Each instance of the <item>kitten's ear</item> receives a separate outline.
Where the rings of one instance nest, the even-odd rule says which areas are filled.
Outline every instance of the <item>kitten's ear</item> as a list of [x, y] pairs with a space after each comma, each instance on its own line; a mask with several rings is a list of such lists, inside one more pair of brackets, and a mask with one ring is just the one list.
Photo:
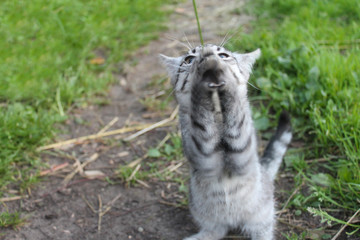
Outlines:
[[235, 53], [234, 55], [238, 62], [240, 66], [246, 67], [244, 68], [249, 72], [247, 73], [251, 73], [251, 71], [252, 67], [255, 62], [261, 55], [261, 51], [260, 49], [256, 49], [255, 51], [248, 53], [243, 54]]
[[182, 60], [182, 57], [178, 57], [176, 58], [170, 57], [160, 54], [159, 53], [160, 62], [166, 67], [167, 71], [171, 78], [177, 74], [178, 70]]

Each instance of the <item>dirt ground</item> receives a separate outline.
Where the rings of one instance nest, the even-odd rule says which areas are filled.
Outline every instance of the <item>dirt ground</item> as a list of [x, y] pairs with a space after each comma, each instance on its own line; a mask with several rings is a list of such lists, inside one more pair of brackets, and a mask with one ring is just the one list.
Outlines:
[[[8, 209], [20, 211], [27, 220], [18, 230], [7, 229], [0, 235], [0, 239], [14, 240], [71, 239], [134, 239], [138, 240], [173, 239], [181, 239], [197, 231], [186, 205], [179, 205], [179, 200], [184, 199], [184, 195], [178, 194], [179, 184], [171, 180], [160, 181], [155, 178], [145, 180], [134, 186], [129, 186], [119, 178], [116, 172], [120, 165], [126, 165], [146, 153], [148, 148], [156, 146], [169, 132], [176, 131], [176, 126], [158, 128], [127, 143], [121, 141], [122, 135], [117, 135], [107, 138], [93, 140], [71, 145], [56, 151], [48, 151], [41, 156], [50, 167], [68, 163], [67, 167], [53, 174], [48, 174], [43, 181], [34, 188], [27, 198], [7, 203]], [[169, 104], [173, 108], [159, 114], [148, 110], [138, 101], [148, 95], [156, 94], [156, 89], [149, 89], [145, 86], [156, 77], [166, 75], [164, 68], [158, 63], [158, 54], [161, 53], [175, 57], [187, 49], [175, 41], [169, 40], [169, 36], [183, 40], [184, 31], [193, 45], [199, 44], [195, 19], [193, 13], [191, 1], [187, 1], [179, 5], [172, 7], [174, 12], [170, 18], [167, 30], [156, 40], [141, 49], [131, 57], [130, 63], [121, 63], [124, 72], [116, 76], [119, 82], [110, 88], [105, 105], [94, 105], [79, 109], [73, 109], [70, 117], [65, 126], [61, 126], [64, 132], [57, 140], [63, 140], [97, 133], [117, 116], [118, 120], [109, 130], [118, 129], [127, 125], [159, 122], [171, 114], [175, 103]], [[242, 25], [246, 31], [250, 16], [240, 15], [234, 9], [241, 9], [246, 2], [242, 0], [228, 0], [225, 5], [216, 0], [197, 0], [205, 43], [220, 43], [227, 31], [237, 29]], [[77, 173], [64, 188], [63, 186], [64, 177], [74, 170], [73, 164], [76, 159], [83, 163], [92, 157], [94, 161], [86, 166], [84, 170], [99, 170], [107, 176], [107, 181], [103, 178], [88, 179]], [[187, 167], [185, 161], [177, 170], [179, 174], [187, 174]], [[279, 224], [278, 231], [288, 228]], [[246, 239], [239, 236], [230, 239]], [[291, 184], [291, 178], [285, 180]], [[283, 200], [280, 193], [277, 198]], [[102, 212], [98, 211], [101, 206]]]

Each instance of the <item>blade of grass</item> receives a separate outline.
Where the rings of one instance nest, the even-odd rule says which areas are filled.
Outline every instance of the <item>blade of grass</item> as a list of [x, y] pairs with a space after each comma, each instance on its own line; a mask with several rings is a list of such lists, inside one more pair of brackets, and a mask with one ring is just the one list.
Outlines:
[[191, 1], [193, 2], [193, 6], [195, 15], [197, 22], [198, 31], [201, 45], [204, 45], [204, 43], [201, 30], [200, 23], [199, 19], [196, 5], [196, 1], [195, 0]]

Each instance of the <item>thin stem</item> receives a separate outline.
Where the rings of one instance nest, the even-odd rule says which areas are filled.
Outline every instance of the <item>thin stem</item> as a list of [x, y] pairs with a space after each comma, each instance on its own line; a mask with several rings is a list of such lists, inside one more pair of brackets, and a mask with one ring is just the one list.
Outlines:
[[196, 4], [195, 0], [191, 1], [193, 2], [193, 6], [197, 22], [199, 36], [200, 38], [201, 45], [204, 45], [202, 34], [199, 20], [197, 10]]

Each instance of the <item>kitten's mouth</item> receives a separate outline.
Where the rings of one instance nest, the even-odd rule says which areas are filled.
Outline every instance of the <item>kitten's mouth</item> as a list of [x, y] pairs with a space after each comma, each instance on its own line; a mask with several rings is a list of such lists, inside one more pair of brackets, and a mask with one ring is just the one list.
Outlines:
[[203, 71], [201, 79], [202, 82], [206, 83], [209, 88], [214, 89], [219, 88], [225, 85], [225, 81], [222, 79], [223, 71], [220, 67], [218, 60], [214, 57], [211, 56], [204, 59], [203, 64], [201, 64], [200, 68], [203, 68]]
[[220, 77], [221, 72], [213, 69], [208, 69], [210, 70], [205, 71], [203, 75], [202, 80], [203, 81], [207, 82], [208, 87], [211, 88], [217, 88], [221, 87], [225, 85], [225, 81], [221, 80], [220, 80], [219, 76]]

